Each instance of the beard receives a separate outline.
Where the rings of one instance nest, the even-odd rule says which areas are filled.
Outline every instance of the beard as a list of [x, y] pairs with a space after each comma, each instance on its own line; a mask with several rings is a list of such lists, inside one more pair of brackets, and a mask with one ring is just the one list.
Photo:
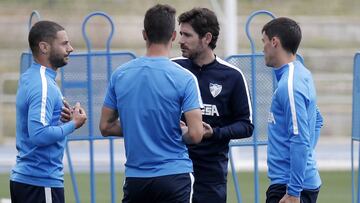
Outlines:
[[199, 57], [199, 56], [202, 51], [203, 46], [202, 48], [202, 46], [198, 45], [195, 49], [191, 50], [184, 46], [181, 46], [182, 52], [182, 56], [187, 58], [191, 60], [193, 60]]
[[193, 53], [189, 53], [187, 57], [188, 58], [191, 60], [193, 60], [197, 59], [200, 54], [199, 52], [191, 52]]
[[60, 54], [56, 54], [58, 53], [51, 52], [49, 57], [49, 61], [52, 66], [56, 68], [59, 68], [64, 66], [68, 63], [67, 62], [65, 58], [68, 56], [63, 56]]

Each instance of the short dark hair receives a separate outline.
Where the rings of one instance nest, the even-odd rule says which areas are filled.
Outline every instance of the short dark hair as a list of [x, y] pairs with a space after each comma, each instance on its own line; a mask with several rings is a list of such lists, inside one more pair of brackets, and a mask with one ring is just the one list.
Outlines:
[[179, 24], [184, 23], [189, 23], [197, 34], [202, 38], [208, 32], [212, 34], [212, 39], [208, 46], [212, 49], [215, 49], [217, 40], [219, 35], [220, 28], [217, 17], [214, 12], [206, 8], [194, 8], [189, 11], [182, 13], [178, 18], [178, 20]]
[[291, 52], [292, 54], [296, 54], [298, 48], [301, 41], [302, 35], [300, 27], [297, 22], [289, 18], [284, 17], [280, 17], [272, 20], [265, 25], [264, 26], [261, 33], [265, 33], [268, 37], [270, 40], [274, 37], [278, 37], [279, 38], [283, 48], [288, 52]]
[[38, 22], [34, 24], [30, 30], [28, 38], [29, 45], [32, 52], [35, 57], [39, 52], [39, 42], [44, 41], [51, 44], [55, 40], [57, 36], [57, 32], [60, 31], [65, 30], [62, 26], [54, 22], [50, 21], [38, 21]]
[[149, 9], [147, 11], [144, 18], [144, 29], [146, 33], [147, 37], [149, 43], [168, 43], [172, 36], [172, 34], [175, 30], [175, 18], [176, 10], [172, 7], [168, 5], [157, 4]]

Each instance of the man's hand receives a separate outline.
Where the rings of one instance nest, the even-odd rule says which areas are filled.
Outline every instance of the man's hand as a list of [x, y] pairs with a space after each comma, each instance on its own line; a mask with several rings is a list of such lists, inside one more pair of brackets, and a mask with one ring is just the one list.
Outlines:
[[60, 120], [64, 123], [71, 121], [73, 118], [73, 111], [71, 107], [68, 102], [64, 99], [63, 102], [64, 106], [62, 108]]
[[279, 203], [300, 203], [300, 197], [297, 197], [291, 196], [287, 194], [285, 194], [281, 200], [280, 199]]
[[77, 129], [81, 127], [85, 122], [87, 119], [87, 118], [85, 110], [81, 107], [79, 102], [78, 101], [74, 107], [73, 114], [73, 120], [75, 123], [75, 129]]
[[203, 138], [209, 138], [213, 135], [213, 131], [212, 127], [208, 124], [204, 122], [203, 123], [203, 129], [204, 135], [203, 133]]

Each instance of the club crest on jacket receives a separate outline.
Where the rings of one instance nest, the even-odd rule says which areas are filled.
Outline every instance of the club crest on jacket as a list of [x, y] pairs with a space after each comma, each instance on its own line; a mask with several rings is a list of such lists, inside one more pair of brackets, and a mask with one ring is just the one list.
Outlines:
[[222, 85], [211, 83], [209, 83], [209, 88], [211, 93], [214, 98], [219, 95], [222, 90]]

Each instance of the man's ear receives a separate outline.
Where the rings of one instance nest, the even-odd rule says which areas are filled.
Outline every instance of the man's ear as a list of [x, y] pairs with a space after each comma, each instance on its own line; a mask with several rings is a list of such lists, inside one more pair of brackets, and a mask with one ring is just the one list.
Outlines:
[[209, 32], [207, 32], [204, 37], [203, 37], [206, 44], [209, 45], [211, 42], [213, 37], [211, 33]]
[[148, 38], [147, 39], [147, 35], [144, 29], [142, 32], [143, 38], [146, 42]]
[[273, 37], [271, 40], [271, 42], [272, 46], [276, 48], [280, 45], [281, 45], [280, 40], [278, 37]]
[[41, 54], [45, 54], [46, 55], [50, 50], [50, 45], [46, 42], [42, 41], [40, 42], [39, 43], [39, 49]]
[[176, 31], [173, 31], [171, 39], [172, 42], [175, 41], [177, 33]]

